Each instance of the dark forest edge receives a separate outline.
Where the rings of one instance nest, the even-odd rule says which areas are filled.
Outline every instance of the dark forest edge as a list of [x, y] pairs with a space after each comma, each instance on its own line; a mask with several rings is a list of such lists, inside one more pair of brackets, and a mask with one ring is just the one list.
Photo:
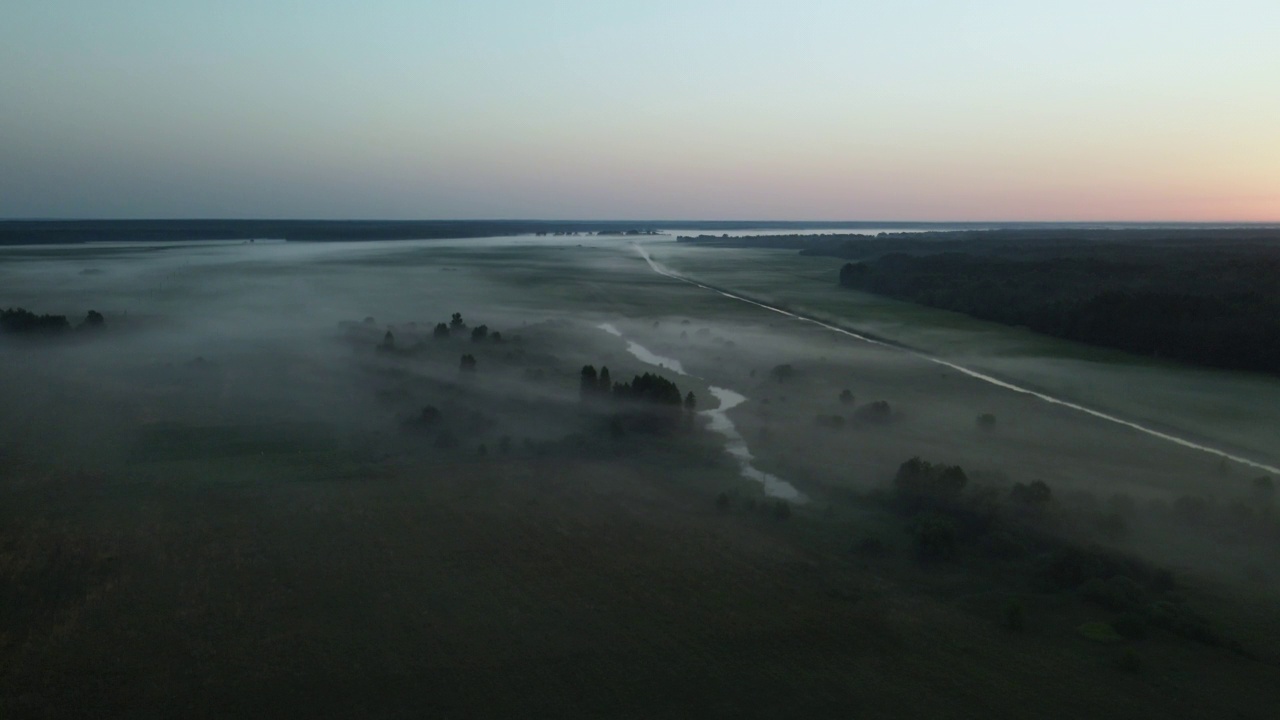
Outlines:
[[[1280, 230], [1250, 229], [1013, 230], [853, 236], [741, 238], [740, 246], [798, 248], [804, 254], [852, 260], [841, 267], [838, 282], [843, 287], [956, 312], [1065, 339], [1209, 367], [1280, 374], [1280, 251]], [[722, 237], [685, 240], [726, 245]]]
[[[20, 307], [14, 308], [0, 309], [0, 333], [21, 336], [47, 336], [58, 335], [72, 331], [73, 327], [65, 315], [37, 314]], [[105, 327], [105, 317], [100, 313], [90, 309], [84, 318], [73, 329], [78, 331], [93, 330]]]

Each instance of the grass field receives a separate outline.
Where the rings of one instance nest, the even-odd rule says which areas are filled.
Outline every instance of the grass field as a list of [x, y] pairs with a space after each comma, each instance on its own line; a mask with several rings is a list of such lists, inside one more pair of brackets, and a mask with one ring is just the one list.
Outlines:
[[[0, 608], [0, 717], [479, 717], [542, 716], [589, 717], [1270, 717], [1280, 698], [1275, 538], [1246, 537], [1228, 507], [1249, 494], [1253, 475], [1200, 454], [978, 382], [894, 350], [866, 345], [657, 275], [622, 241], [574, 239], [573, 243], [386, 243], [0, 251], [0, 305], [79, 315], [92, 307], [108, 315], [105, 334], [62, 342], [0, 342]], [[1029, 382], [1081, 383], [1086, 401], [1149, 371], [1157, 405], [1182, 377], [1184, 403], [1168, 421], [1213, 438], [1274, 411], [1227, 397], [1259, 380], [1222, 376], [1191, 387], [1188, 371], [1099, 356], [969, 320], [835, 291], [820, 283], [829, 261], [744, 251], [664, 249], [661, 261], [725, 287], [833, 316], [929, 352], [949, 352]], [[607, 365], [616, 381], [649, 371], [601, 321], [657, 353], [680, 360], [690, 376], [667, 375], [708, 407], [710, 385], [732, 389], [750, 398], [730, 413], [762, 469], [791, 481], [811, 499], [781, 514], [696, 422], [657, 435], [609, 425], [610, 407], [579, 402], [579, 368]], [[1032, 522], [1008, 521], [1021, 555], [991, 553], [989, 539], [963, 537], [947, 561], [919, 562], [913, 525], [885, 500], [897, 466], [914, 455], [965, 467], [974, 497], [1006, 497], [1010, 482], [1048, 481], [1055, 502]], [[1154, 622], [1143, 637], [1096, 643], [1080, 627], [1120, 620], [1084, 589], [1045, 586], [1045, 563], [1075, 547], [1132, 555], [1173, 570], [1175, 590], [1148, 590], [1142, 606], [1205, 616], [1210, 639]], [[503, 334], [502, 343], [430, 336], [454, 311]], [[1090, 523], [1117, 492], [1135, 501], [1125, 534], [1101, 535]], [[1181, 496], [1203, 497], [1211, 505], [1190, 525], [1175, 511]], [[855, 410], [879, 399], [893, 407], [888, 423], [860, 421]], [[1216, 421], [1184, 399], [1198, 393], [1222, 413]], [[1268, 434], [1258, 429], [1231, 441], [1250, 450]], [[1137, 413], [1140, 401], [1113, 398], [1107, 407]], [[450, 435], [419, 418], [431, 404]], [[462, 353], [478, 358], [474, 375], [458, 370]], [[994, 431], [975, 426], [980, 412], [997, 417]], [[841, 416], [840, 428], [817, 424], [817, 415]], [[795, 372], [780, 382], [771, 371], [783, 363]], [[1019, 607], [1019, 631], [1009, 627], [1009, 606]], [[395, 346], [376, 350], [390, 328]]]
[[702, 248], [673, 243], [647, 244], [656, 259], [691, 277], [856, 329], [1081, 403], [1209, 441], [1272, 464], [1280, 463], [1280, 380], [1265, 376], [1200, 369], [1074, 343], [953, 313], [840, 288], [836, 281], [840, 259], [802, 256], [791, 250]]

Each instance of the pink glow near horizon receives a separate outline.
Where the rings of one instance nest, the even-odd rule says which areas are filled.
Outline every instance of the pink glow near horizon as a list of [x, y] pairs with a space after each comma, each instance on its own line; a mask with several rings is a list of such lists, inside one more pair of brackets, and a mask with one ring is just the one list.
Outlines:
[[431, 217], [1214, 221], [1280, 222], [1280, 43], [1280, 3], [1258, 1], [1155, 3], [906, 2], [882, 8], [859, 3], [720, 1], [419, 3], [373, 0], [361, 8], [320, 0], [302, 14], [270, 3], [231, 3], [216, 10], [145, 0], [125, 14], [86, 0], [23, 4], [0, 27], [0, 127], [0, 217]]

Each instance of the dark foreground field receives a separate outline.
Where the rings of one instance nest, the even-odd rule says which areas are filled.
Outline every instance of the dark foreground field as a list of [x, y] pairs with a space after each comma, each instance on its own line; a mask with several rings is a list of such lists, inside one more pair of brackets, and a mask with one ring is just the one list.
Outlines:
[[1121, 650], [1074, 636], [1069, 628], [1092, 616], [1088, 607], [1070, 599], [1030, 599], [1025, 633], [1006, 629], [994, 598], [944, 598], [913, 585], [893, 564], [868, 566], [809, 537], [836, 530], [821, 518], [797, 517], [785, 522], [741, 509], [717, 512], [704, 494], [639, 469], [552, 460], [425, 468], [409, 477], [252, 489], [241, 487], [87, 497], [67, 503], [57, 518], [6, 523], [6, 580], [23, 582], [5, 607], [33, 608], [22, 626], [6, 625], [4, 704], [6, 717], [164, 716], [489, 717], [540, 715], [591, 717], [846, 715], [941, 717], [1267, 717], [1276, 699], [1277, 667], [1171, 637], [1145, 640], [1138, 674], [1118, 667]]

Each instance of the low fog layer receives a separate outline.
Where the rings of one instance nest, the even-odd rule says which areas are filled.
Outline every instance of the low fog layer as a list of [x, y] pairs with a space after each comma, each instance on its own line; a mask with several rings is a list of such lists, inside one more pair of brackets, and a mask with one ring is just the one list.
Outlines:
[[[347, 647], [376, 679], [395, 672], [382, 647], [415, 668], [452, 667], [458, 651], [497, 667], [570, 655], [596, 668], [591, 636], [638, 650], [631, 628], [652, 623], [687, 639], [704, 627], [736, 638], [740, 622], [786, 636], [838, 616], [855, 637], [891, 626], [907, 659], [934, 654], [934, 630], [893, 619], [938, 612], [939, 623], [1000, 644], [1027, 625], [1086, 667], [1108, 667], [1113, 635], [1150, 658], [1141, 635], [1204, 661], [1212, 651], [1271, 662], [1270, 630], [1247, 642], [1245, 603], [1269, 602], [1278, 588], [1274, 481], [1250, 467], [999, 386], [890, 345], [870, 343], [656, 273], [629, 239], [521, 237], [452, 242], [183, 244], [11, 248], [0, 251], [0, 306], [68, 317], [70, 328], [55, 333], [0, 333], [0, 434], [12, 552], [0, 569], [22, 583], [29, 620], [1, 652], [24, 661], [2, 681], [13, 687], [44, 671], [47, 634], [76, 614], [84, 640], [68, 657], [93, 658], [96, 648], [141, 642], [199, 654], [202, 613], [220, 623], [209, 646], [249, 648], [214, 674], [228, 683], [263, 657], [290, 662], [275, 627], [309, 648]], [[807, 275], [838, 270], [729, 249], [712, 260], [663, 240], [645, 239], [645, 250], [676, 269], [738, 293], [782, 303]], [[955, 350], [958, 363], [1026, 370], [1068, 395], [1076, 366], [1069, 358], [982, 354], [971, 328], [893, 322], [868, 305], [839, 319]], [[140, 683], [158, 673], [139, 652], [122, 652]], [[160, 600], [179, 617], [132, 615], [128, 608]], [[815, 291], [790, 308], [831, 312], [836, 305]], [[1134, 367], [1092, 367], [1090, 377], [1133, 379]], [[182, 641], [160, 640], [165, 622], [183, 626]], [[459, 686], [485, 697], [483, 674]], [[1219, 394], [1235, 380], [1211, 375], [1209, 390]], [[91, 309], [103, 322], [75, 328]], [[84, 590], [59, 594], [69, 576]], [[1082, 633], [1099, 647], [1069, 645]]]

